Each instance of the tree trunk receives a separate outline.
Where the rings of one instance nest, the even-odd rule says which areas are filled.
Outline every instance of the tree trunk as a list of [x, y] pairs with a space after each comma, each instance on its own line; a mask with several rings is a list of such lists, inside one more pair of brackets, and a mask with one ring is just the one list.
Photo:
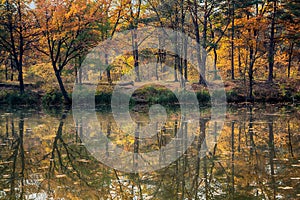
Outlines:
[[23, 29], [23, 24], [21, 8], [21, 2], [19, 1], [17, 2], [18, 6], [18, 15], [20, 24], [19, 29], [19, 56], [16, 51], [15, 49], [14, 51], [14, 55], [17, 67], [18, 72], [18, 76], [19, 84], [20, 94], [23, 94], [24, 92], [24, 88], [23, 71], [23, 62], [24, 46]]
[[108, 65], [109, 64], [108, 61], [108, 54], [105, 54], [105, 64], [106, 68], [107, 80], [109, 84], [112, 84], [111, 73], [110, 69]]
[[276, 188], [275, 174], [274, 162], [275, 154], [274, 141], [273, 124], [273, 120], [271, 117], [268, 122], [269, 132], [269, 141], [268, 145], [269, 149], [269, 160], [270, 168], [271, 184], [270, 182], [271, 187], [273, 190], [273, 199], [275, 199], [276, 195]]
[[275, 45], [275, 26], [276, 8], [276, 1], [278, 0], [274, 0], [273, 5], [273, 10], [271, 22], [271, 27], [270, 40], [268, 56], [269, 68], [268, 82], [273, 82], [273, 71], [274, 63]]
[[18, 73], [19, 86], [20, 94], [24, 94], [24, 87], [23, 72], [22, 62], [21, 60], [20, 65], [18, 68], [19, 68]]
[[253, 72], [254, 62], [253, 47], [250, 47], [250, 53], [249, 51], [250, 55], [249, 54], [250, 59], [249, 57], [250, 62], [248, 76], [249, 74], [249, 100], [252, 101], [253, 101]]
[[14, 79], [14, 70], [12, 64], [11, 67], [11, 72], [10, 81], [13, 81]]
[[136, 80], [135, 80], [136, 82], [140, 82], [139, 65], [139, 56], [138, 47], [137, 38], [137, 34], [136, 30], [137, 31], [136, 27], [131, 31], [132, 35], [132, 45], [134, 61], [134, 67], [136, 75]]
[[235, 159], [235, 150], [234, 141], [235, 143], [234, 130], [235, 123], [236, 122], [232, 121], [231, 126], [231, 151], [232, 149], [231, 156], [231, 199], [234, 199], [234, 195], [235, 191], [234, 187], [235, 181], [234, 182], [235, 167], [234, 163]]
[[60, 71], [56, 70], [55, 69], [55, 74], [58, 82], [59, 84], [60, 89], [65, 101], [65, 103], [70, 104], [71, 104], [71, 100], [68, 95], [67, 91], [66, 91], [61, 78]]
[[290, 72], [292, 59], [294, 44], [293, 40], [290, 45], [289, 53], [288, 64], [288, 78], [290, 78]]
[[235, 2], [236, 1], [232, 0], [232, 21], [230, 22], [232, 22], [231, 26], [232, 24], [231, 31], [231, 79], [233, 80], [235, 79], [234, 68], [234, 30], [235, 32], [234, 27], [235, 20], [234, 22], [235, 16], [234, 17], [235, 13]]
[[197, 43], [196, 45], [197, 57], [197, 62], [200, 73], [199, 74], [199, 84], [202, 84], [204, 82], [205, 76], [202, 64], [203, 63], [202, 61], [201, 54], [202, 54], [201, 50], [200, 37], [199, 31], [198, 14], [198, 1], [196, 0], [194, 0], [193, 5], [194, 3], [194, 5], [193, 20], [195, 34], [195, 38]]
[[6, 63], [5, 66], [5, 80], [8, 81], [8, 67]]
[[208, 9], [207, 0], [205, 0], [204, 3], [205, 4], [204, 11], [203, 29], [203, 36], [202, 53], [202, 57], [201, 72], [201, 76], [199, 78], [199, 84], [207, 86], [206, 85], [206, 63], [207, 55], [206, 51], [207, 43], [207, 38], [208, 20]]

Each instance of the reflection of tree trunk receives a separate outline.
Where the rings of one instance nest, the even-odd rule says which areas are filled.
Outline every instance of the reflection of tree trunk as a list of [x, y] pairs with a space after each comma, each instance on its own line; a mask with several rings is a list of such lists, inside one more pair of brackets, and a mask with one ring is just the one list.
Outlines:
[[275, 176], [274, 164], [273, 160], [275, 157], [274, 141], [273, 124], [273, 120], [270, 116], [268, 123], [269, 129], [269, 153], [269, 161], [271, 173], [271, 186], [273, 190], [273, 199], [277, 198], [276, 197], [276, 193], [275, 178], [274, 174]]
[[234, 186], [235, 182], [234, 181], [234, 172], [235, 174], [234, 167], [234, 160], [235, 162], [234, 158], [235, 154], [234, 153], [235, 149], [234, 142], [234, 126], [235, 122], [233, 121], [232, 120], [231, 127], [231, 152], [232, 150], [231, 155], [231, 199], [234, 199], [234, 195], [235, 191]]
[[294, 157], [292, 143], [291, 133], [290, 128], [290, 121], [288, 121], [288, 132], [289, 146], [290, 152], [292, 157]]
[[[188, 162], [188, 158], [186, 154], [186, 151], [183, 151], [184, 154], [183, 155], [182, 161], [183, 161], [182, 165], [183, 171], [181, 176], [182, 180], [182, 188], [181, 190], [182, 194], [181, 199], [185, 199], [185, 189], [186, 191], [185, 187], [186, 185], [185, 181], [185, 177], [184, 175], [186, 172]], [[183, 135], [183, 142], [184, 142], [183, 146], [183, 150], [186, 150], [188, 146], [187, 142], [188, 132], [188, 123], [184, 120], [183, 122], [182, 120], [183, 128], [182, 127]]]
[[13, 116], [12, 115], [11, 122], [11, 129], [12, 137], [17, 137], [16, 132], [15, 134], [14, 120]]
[[6, 118], [6, 138], [10, 137], [9, 136], [9, 123], [8, 116], [4, 117]]
[[195, 197], [193, 198], [198, 199], [198, 189], [200, 184], [199, 179], [200, 166], [201, 154], [201, 150], [204, 149], [205, 149], [202, 145], [205, 140], [206, 132], [205, 134], [206, 127], [206, 123], [209, 121], [206, 119], [200, 119], [199, 126], [200, 124], [200, 134], [197, 139], [198, 140], [197, 147], [197, 153], [196, 170], [195, 179], [194, 179], [192, 187], [194, 189], [195, 195], [194, 193]]
[[139, 145], [139, 134], [141, 123], [138, 122], [137, 125], [137, 127], [135, 131], [134, 146], [133, 162], [133, 169], [137, 169], [138, 167], [138, 161]]
[[252, 158], [253, 154], [254, 145], [253, 130], [253, 118], [252, 107], [248, 108], [250, 109], [249, 120], [249, 129], [248, 129], [250, 141], [250, 155]]
[[[10, 195], [13, 196], [11, 197], [16, 196], [15, 191], [16, 186], [15, 183], [16, 180], [20, 180], [18, 179], [21, 178], [21, 190], [20, 199], [23, 199], [24, 185], [24, 178], [25, 162], [25, 158], [23, 142], [24, 130], [24, 117], [22, 113], [20, 114], [19, 125], [19, 134], [17, 137], [16, 145], [12, 148], [14, 149], [13, 156], [13, 163], [11, 176]], [[16, 170], [17, 170], [17, 166], [18, 156], [20, 153], [21, 169], [20, 176], [18, 176]]]
[[20, 199], [23, 199], [24, 185], [24, 178], [25, 162], [25, 158], [23, 142], [24, 130], [24, 117], [22, 113], [21, 113], [20, 117], [19, 126], [19, 142], [20, 150], [21, 166], [21, 179], [22, 177], [21, 182], [21, 184], [22, 186]]
[[[111, 129], [112, 125], [111, 121], [109, 121], [107, 125], [107, 135], [106, 136], [109, 140], [111, 132], [112, 128]], [[109, 157], [109, 142], [110, 141], [106, 140], [106, 156]]]

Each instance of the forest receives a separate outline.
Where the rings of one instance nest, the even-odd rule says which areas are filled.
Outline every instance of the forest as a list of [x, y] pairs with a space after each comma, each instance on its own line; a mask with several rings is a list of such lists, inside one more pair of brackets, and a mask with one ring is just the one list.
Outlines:
[[0, 0], [0, 199], [140, 199], [177, 199], [244, 199], [300, 199], [300, 0], [74, 0]]
[[[0, 6], [0, 49], [1, 53], [0, 62], [0, 99], [2, 104], [31, 104], [42, 103], [47, 105], [70, 104], [72, 100], [71, 95], [74, 83], [81, 84], [85, 77], [80, 68], [89, 52], [103, 41], [114, 38], [116, 34], [126, 31], [132, 31], [132, 50], [117, 58], [107, 66], [106, 70], [99, 75], [99, 82], [96, 94], [96, 102], [108, 104], [114, 86], [121, 77], [133, 68], [136, 73], [136, 78], [134, 82], [138, 84], [140, 77], [146, 73], [142, 66], [142, 59], [146, 57], [152, 57], [160, 74], [164, 73], [163, 66], [167, 65], [174, 69], [173, 83], [182, 81], [191, 83], [197, 94], [198, 99], [205, 101], [210, 98], [206, 88], [209, 83], [221, 79], [224, 83], [228, 102], [290, 102], [294, 103], [300, 100], [299, 30], [300, 8], [300, 0], [252, 0], [240, 1], [230, 0], [226, 1], [216, 0], [97, 0], [2, 0]], [[160, 27], [174, 30], [186, 34], [197, 42], [210, 58], [210, 65], [206, 61], [206, 56], [197, 64], [200, 72], [193, 70], [189, 62], [178, 55], [171, 55], [162, 47], [158, 49], [139, 50], [135, 31], [143, 27]], [[157, 98], [162, 101], [172, 102], [173, 97], [166, 92]], [[152, 95], [151, 88], [147, 86], [140, 91], [141, 95]], [[200, 57], [200, 51], [196, 56]]]

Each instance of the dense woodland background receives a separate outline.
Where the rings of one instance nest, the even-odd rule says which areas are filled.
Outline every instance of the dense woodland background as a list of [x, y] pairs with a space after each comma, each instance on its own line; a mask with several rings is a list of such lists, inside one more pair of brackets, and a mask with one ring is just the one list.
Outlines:
[[[1, 99], [6, 99], [12, 96], [19, 100], [29, 96], [37, 97], [41, 96], [52, 99], [63, 98], [66, 103], [71, 103], [70, 95], [74, 81], [80, 83], [84, 78], [80, 70], [80, 66], [88, 52], [100, 42], [114, 36], [115, 33], [147, 26], [164, 27], [183, 32], [196, 40], [208, 53], [213, 59], [213, 69], [208, 68], [204, 62], [198, 66], [202, 72], [202, 76], [191, 70], [187, 60], [178, 56], [170, 56], [162, 49], [150, 51], [160, 65], [170, 62], [177, 72], [174, 76], [174, 81], [178, 81], [180, 74], [188, 81], [195, 83], [204, 88], [209, 81], [220, 79], [215, 72], [219, 71], [225, 83], [227, 94], [235, 96], [243, 96], [242, 100], [254, 100], [262, 95], [271, 96], [274, 101], [280, 95], [293, 102], [300, 97], [299, 79], [300, 75], [299, 55], [300, 39], [299, 27], [300, 11], [300, 1], [278, 0], [267, 1], [263, 0], [228, 1], [214, 0], [133, 0], [37, 0], [33, 1], [23, 0], [0, 0], [0, 65]], [[107, 71], [103, 73], [102, 82], [107, 82], [107, 87], [103, 83], [102, 90], [110, 91], [110, 87], [121, 75], [134, 68], [137, 73], [136, 83], [143, 72], [139, 65], [139, 59], [150, 52], [136, 50], [130, 54], [125, 55], [109, 66]], [[138, 43], [132, 42], [133, 49], [138, 49]], [[134, 42], [136, 34], [132, 35]], [[16, 87], [19, 91], [16, 95]]]

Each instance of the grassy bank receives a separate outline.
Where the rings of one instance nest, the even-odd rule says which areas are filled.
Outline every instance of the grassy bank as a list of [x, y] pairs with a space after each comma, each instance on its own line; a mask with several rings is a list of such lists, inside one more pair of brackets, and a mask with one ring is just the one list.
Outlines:
[[[9, 85], [5, 85], [5, 87], [1, 87], [0, 96], [0, 104], [5, 105], [32, 105], [55, 106], [64, 104], [63, 98], [59, 90], [51, 89], [53, 90], [43, 91], [33, 85], [27, 87], [25, 94], [19, 94], [18, 88], [14, 85], [11, 88]], [[279, 82], [270, 84], [263, 81], [256, 81], [254, 85], [253, 92], [254, 102], [279, 103], [285, 102], [296, 103], [300, 103], [300, 84], [298, 79], [293, 81], [285, 82]], [[152, 104], [178, 104], [179, 102], [176, 95], [180, 95], [179, 93], [175, 94], [170, 90], [162, 86], [147, 85], [136, 90], [130, 98], [130, 103], [131, 105], [151, 103]], [[226, 81], [224, 84], [228, 103], [239, 103], [252, 101], [248, 97], [248, 92], [247, 87], [243, 87], [248, 83], [243, 83], [241, 79], [234, 81]], [[110, 105], [112, 93], [114, 87], [109, 85], [102, 85], [97, 88], [95, 95], [96, 105]], [[192, 84], [194, 91], [187, 91], [184, 95], [187, 98], [195, 92], [200, 105], [208, 105], [210, 102], [210, 94], [207, 88], [204, 87], [197, 84]], [[85, 95], [91, 95], [90, 93]]]

